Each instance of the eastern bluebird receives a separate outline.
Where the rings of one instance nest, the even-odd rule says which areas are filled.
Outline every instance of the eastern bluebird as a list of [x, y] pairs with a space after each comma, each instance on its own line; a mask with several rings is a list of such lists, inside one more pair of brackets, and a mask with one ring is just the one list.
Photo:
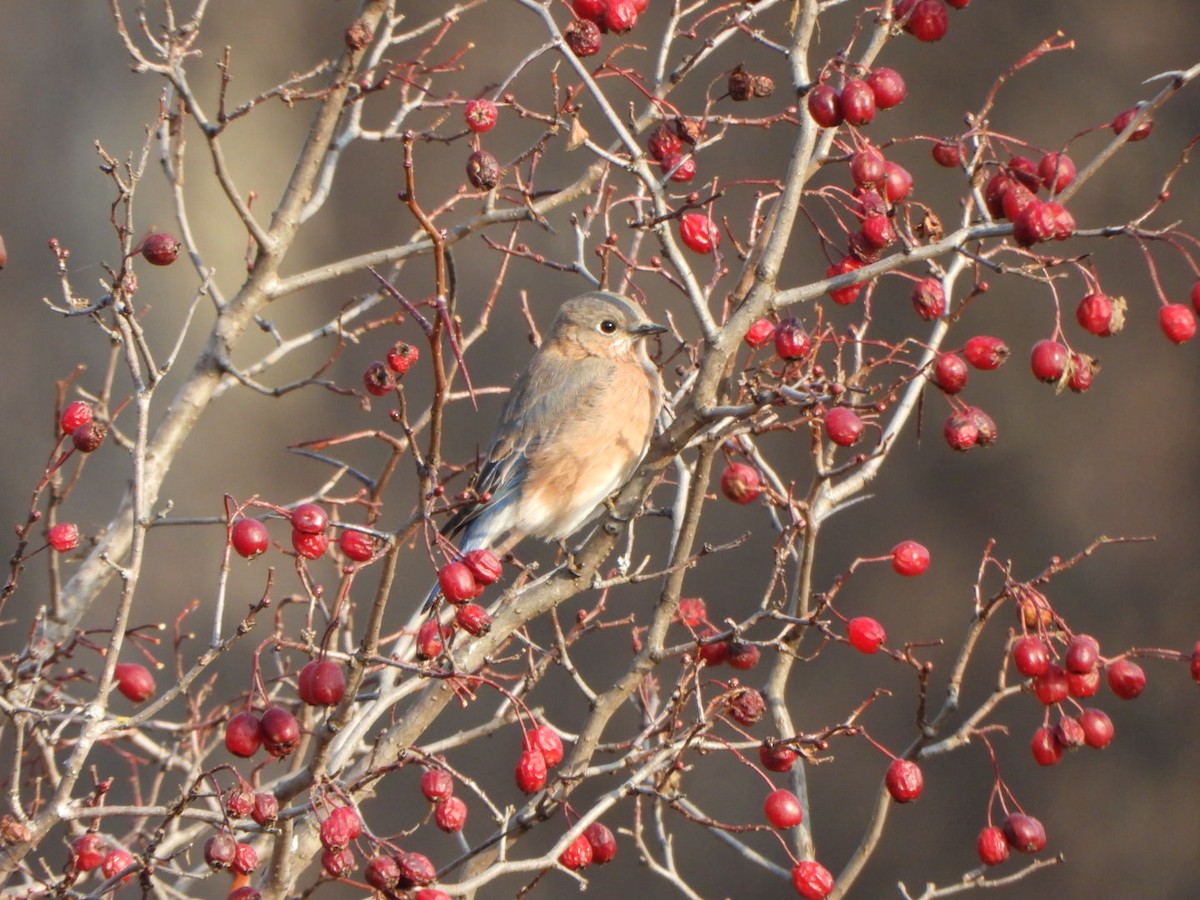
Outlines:
[[[464, 553], [484, 547], [501, 557], [526, 535], [550, 541], [568, 537], [594, 516], [601, 504], [628, 480], [646, 453], [664, 397], [660, 374], [648, 356], [644, 339], [667, 329], [650, 321], [638, 306], [625, 297], [607, 291], [592, 291], [566, 301], [557, 313], [546, 338], [515, 383], [503, 409], [475, 483], [475, 491], [487, 499], [450, 517], [441, 532], [450, 537], [462, 533], [460, 548]], [[425, 605], [437, 597], [436, 586]]]

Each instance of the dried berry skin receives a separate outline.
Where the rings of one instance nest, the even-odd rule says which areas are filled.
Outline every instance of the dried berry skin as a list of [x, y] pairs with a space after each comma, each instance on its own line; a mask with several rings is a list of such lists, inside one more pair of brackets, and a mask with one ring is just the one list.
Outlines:
[[535, 750], [541, 753], [548, 767], [553, 767], [561, 763], [564, 757], [564, 750], [562, 742], [558, 734], [548, 726], [540, 725], [527, 732], [523, 738], [523, 746], [526, 751]]
[[577, 19], [568, 24], [563, 33], [565, 41], [576, 56], [582, 58], [594, 55], [601, 50], [601, 30], [595, 22], [585, 19]]
[[363, 385], [368, 394], [375, 396], [386, 396], [394, 390], [395, 384], [392, 370], [382, 361], [374, 361], [368, 365], [362, 376]]
[[250, 815], [256, 823], [262, 827], [268, 827], [277, 820], [279, 811], [278, 801], [274, 794], [265, 792], [259, 792], [254, 795], [254, 805]]
[[456, 833], [462, 831], [466, 822], [468, 811], [465, 801], [458, 797], [450, 796], [438, 804], [435, 813], [435, 823], [440, 830], [447, 833]]
[[491, 628], [491, 618], [485, 609], [477, 604], [468, 603], [458, 607], [455, 614], [455, 623], [470, 635], [478, 637], [488, 633]]
[[759, 757], [761, 765], [769, 771], [778, 772], [787, 772], [793, 768], [798, 757], [797, 752], [787, 745], [779, 744], [763, 744], [759, 749]]
[[335, 878], [342, 878], [348, 876], [355, 868], [354, 854], [347, 848], [337, 849], [338, 850], [327, 849], [323, 851], [320, 858], [322, 867], [329, 875]]
[[1074, 179], [1077, 173], [1076, 167], [1073, 161], [1068, 155], [1051, 152], [1044, 155], [1038, 163], [1038, 172], [1042, 185], [1048, 189], [1053, 194], [1061, 193]]
[[364, 879], [368, 885], [378, 891], [389, 891], [398, 885], [400, 878], [400, 870], [398, 865], [392, 857], [386, 856], [380, 856], [370, 860], [364, 870]]
[[780, 322], [776, 328], [774, 334], [775, 351], [782, 359], [789, 360], [801, 359], [807, 356], [812, 349], [812, 338], [798, 319], [788, 318]]
[[741, 688], [732, 694], [727, 701], [727, 711], [734, 720], [745, 726], [753, 725], [762, 718], [766, 710], [765, 700], [758, 690], [751, 688]]
[[235, 851], [235, 855], [232, 864], [232, 868], [235, 872], [245, 875], [251, 874], [258, 864], [258, 855], [253, 846], [245, 843], [238, 843]]
[[964, 452], [970, 450], [978, 444], [979, 438], [978, 426], [970, 415], [961, 412], [957, 412], [950, 415], [943, 426], [943, 436], [949, 446], [956, 451]]
[[659, 125], [651, 135], [648, 141], [648, 151], [654, 159], [661, 161], [668, 156], [682, 151], [683, 143], [674, 130], [664, 123]]
[[320, 558], [326, 553], [329, 543], [329, 537], [323, 533], [306, 533], [294, 528], [291, 536], [293, 548], [299, 556], [309, 560], [315, 560]]
[[732, 100], [740, 102], [747, 101], [753, 97], [753, 76], [745, 70], [744, 65], [740, 64], [730, 73], [728, 80], [728, 92]]
[[728, 649], [726, 659], [727, 663], [733, 668], [744, 671], [752, 669], [759, 663], [761, 652], [757, 646], [739, 641], [730, 640], [728, 644]]
[[911, 295], [911, 301], [915, 310], [920, 318], [925, 321], [934, 321], [946, 313], [946, 300], [941, 281], [935, 278], [924, 278], [915, 283]]
[[389, 369], [399, 378], [403, 376], [419, 358], [419, 351], [417, 347], [402, 341], [397, 341], [389, 350], [386, 355], [386, 362]]
[[472, 153], [468, 158], [466, 168], [467, 178], [474, 187], [480, 190], [491, 190], [499, 183], [501, 175], [501, 169], [497, 160], [489, 151], [479, 150]]
[[423, 772], [420, 784], [420, 789], [427, 800], [435, 803], [453, 795], [454, 784], [452, 776], [442, 769], [430, 768]]
[[205, 862], [212, 868], [216, 870], [229, 869], [233, 863], [237, 848], [237, 842], [232, 836], [226, 833], [219, 833], [208, 838], [204, 847], [204, 854]]

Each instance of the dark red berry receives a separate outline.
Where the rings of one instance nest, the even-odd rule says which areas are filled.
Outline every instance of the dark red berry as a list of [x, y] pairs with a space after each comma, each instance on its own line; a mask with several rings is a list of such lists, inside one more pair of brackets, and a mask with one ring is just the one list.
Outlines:
[[357, 812], [348, 806], [338, 806], [331, 810], [328, 815], [321, 823], [319, 829], [319, 836], [322, 846], [330, 850], [338, 850], [346, 847], [362, 833], [362, 822]]
[[63, 409], [60, 419], [60, 428], [64, 434], [73, 434], [77, 429], [93, 420], [94, 416], [93, 406], [86, 402], [77, 400], [71, 402]]
[[695, 157], [678, 152], [666, 154], [661, 163], [662, 172], [669, 176], [670, 180], [679, 183], [687, 183], [693, 180], [697, 170]]
[[294, 529], [303, 533], [316, 534], [324, 531], [328, 524], [328, 514], [321, 506], [311, 503], [306, 503], [298, 506], [291, 513], [290, 520]]
[[238, 555], [247, 559], [253, 559], [267, 550], [269, 546], [269, 534], [265, 525], [257, 519], [242, 518], [235, 522], [231, 530], [231, 543], [233, 548]]
[[573, 7], [575, 14], [582, 19], [599, 23], [604, 19], [608, 4], [608, 0], [574, 0]]
[[373, 396], [386, 396], [394, 390], [395, 386], [394, 376], [390, 368], [383, 361], [373, 361], [366, 369], [363, 374], [362, 379], [365, 390]]
[[774, 340], [776, 353], [783, 359], [788, 360], [802, 359], [808, 355], [812, 348], [812, 338], [798, 319], [788, 318], [780, 322], [774, 331]]
[[874, 187], [882, 183], [886, 175], [885, 166], [885, 158], [877, 149], [869, 147], [852, 154], [850, 162], [850, 173], [857, 187], [867, 188]]
[[918, 542], [911, 540], [905, 540], [894, 546], [891, 553], [893, 569], [899, 574], [908, 577], [919, 576], [928, 570], [931, 560], [930, 554], [927, 548]]
[[1034, 678], [1032, 684], [1033, 692], [1040, 702], [1047, 706], [1066, 700], [1069, 694], [1069, 688], [1067, 674], [1061, 667], [1052, 663], [1043, 674]]
[[340, 849], [325, 849], [322, 853], [320, 859], [322, 867], [327, 874], [335, 878], [343, 878], [349, 876], [356, 866], [353, 852], [347, 848]]
[[835, 407], [827, 412], [823, 419], [823, 427], [826, 435], [830, 441], [839, 446], [847, 447], [852, 446], [860, 440], [865, 430], [865, 425], [862, 419], [851, 409], [844, 407]]
[[1014, 813], [1007, 816], [1002, 823], [1002, 827], [1006, 840], [1012, 848], [1024, 853], [1033, 853], [1040, 852], [1046, 846], [1046, 836], [1044, 828], [1041, 822], [1035, 818], [1021, 813]]
[[397, 887], [400, 877], [399, 867], [394, 858], [387, 856], [380, 856], [372, 859], [368, 862], [364, 870], [364, 879], [368, 885], [377, 891], [388, 892]]
[[875, 654], [886, 639], [886, 634], [881, 624], [875, 619], [868, 617], [858, 617], [850, 620], [847, 626], [847, 633], [849, 641], [854, 648], [865, 654]]
[[1200, 683], [1200, 641], [1198, 641], [1193, 650], [1190, 661], [1190, 673], [1192, 678], [1195, 682]]
[[874, 94], [876, 109], [883, 110], [893, 108], [905, 99], [907, 91], [905, 83], [902, 77], [896, 70], [886, 67], [880, 67], [871, 71], [866, 80]]
[[963, 156], [961, 148], [956, 142], [940, 141], [933, 146], [931, 153], [936, 164], [946, 168], [959, 168], [962, 164]]
[[226, 798], [225, 805], [226, 811], [230, 817], [235, 819], [244, 817], [250, 814], [254, 805], [254, 793], [243, 783], [232, 788]]
[[244, 712], [231, 718], [227, 724], [224, 738], [226, 749], [231, 753], [239, 757], [248, 758], [254, 755], [262, 744], [261, 724], [259, 719], [253, 712]]
[[886, 174], [884, 194], [889, 203], [897, 203], [907, 198], [911, 192], [913, 185], [913, 177], [908, 170], [896, 163], [889, 160], [885, 164]]
[[170, 234], [160, 232], [156, 232], [147, 236], [142, 244], [141, 251], [143, 258], [152, 265], [165, 266], [172, 264], [178, 257], [181, 246], [180, 242]]
[[1080, 302], [1076, 311], [1076, 318], [1080, 325], [1091, 334], [1102, 337], [1109, 336], [1121, 330], [1124, 322], [1124, 304], [1121, 300], [1116, 301], [1102, 293], [1097, 292], [1085, 296]]
[[1082, 724], [1075, 718], [1063, 715], [1053, 729], [1055, 739], [1064, 751], [1075, 750], [1085, 743], [1085, 734]]
[[345, 692], [345, 677], [343, 668], [332, 660], [312, 660], [302, 668], [298, 677], [298, 693], [301, 700], [311, 706], [333, 706], [340, 702]]
[[1061, 761], [1063, 754], [1063, 748], [1056, 738], [1054, 729], [1049, 727], [1040, 727], [1034, 733], [1030, 747], [1033, 756], [1038, 765], [1046, 767], [1054, 765]]
[[648, 151], [654, 159], [661, 161], [670, 155], [682, 152], [683, 143], [673, 129], [664, 123], [657, 127], [648, 140]]
[[455, 623], [464, 631], [473, 636], [482, 636], [490, 631], [492, 622], [491, 617], [482, 606], [472, 603], [467, 603], [458, 607], [455, 612]]
[[969, 373], [967, 365], [963, 358], [955, 353], [947, 352], [939, 355], [935, 361], [932, 370], [932, 378], [934, 382], [943, 392], [953, 395], [961, 391], [966, 385]]
[[104, 423], [92, 421], [83, 424], [74, 430], [71, 434], [72, 443], [76, 450], [85, 454], [93, 452], [102, 445], [106, 437], [108, 429]]
[[[1004, 217], [1015, 223], [1028, 206], [1040, 202], [1033, 191], [1020, 182], [1013, 180], [1009, 184], [1001, 202]], [[1021, 243], [1024, 247], [1041, 240], [1047, 240], [1053, 235], [1052, 225], [1046, 232], [1027, 242]]]
[[749, 727], [758, 722], [766, 712], [766, 703], [762, 694], [754, 688], [743, 687], [732, 694], [726, 702], [726, 709], [731, 718], [743, 725]]
[[600, 28], [594, 21], [583, 19], [577, 19], [568, 24], [562, 33], [568, 46], [577, 57], [584, 58], [594, 55], [600, 51], [602, 42]]
[[836, 127], [842, 123], [842, 114], [839, 91], [826, 84], [820, 84], [813, 87], [807, 95], [806, 103], [809, 113], [818, 125], [825, 128]]
[[999, 827], [989, 826], [982, 829], [977, 838], [976, 849], [981, 862], [988, 866], [998, 865], [1009, 859], [1009, 846], [1004, 833]]
[[865, 244], [873, 251], [882, 250], [896, 241], [896, 233], [891, 221], [886, 215], [879, 214], [869, 216], [863, 220], [861, 232]]
[[693, 212], [687, 213], [680, 217], [680, 234], [683, 242], [691, 251], [704, 255], [710, 254], [720, 243], [720, 232], [716, 224], [704, 213]]
[[401, 851], [394, 856], [400, 870], [400, 887], [405, 888], [428, 885], [436, 879], [437, 872], [430, 859], [422, 853]]
[[459, 833], [464, 828], [468, 813], [468, 808], [465, 802], [460, 797], [452, 796], [445, 799], [437, 805], [435, 812], [435, 823], [440, 830], [447, 833]]
[[803, 811], [801, 803], [794, 793], [785, 789], [778, 789], [769, 794], [764, 803], [764, 814], [766, 818], [775, 828], [783, 830], [800, 824], [803, 819]]
[[452, 776], [444, 770], [435, 768], [427, 768], [422, 775], [420, 785], [421, 792], [428, 801], [435, 803], [453, 795], [454, 785]]
[[606, 27], [608, 31], [618, 34], [628, 32], [636, 25], [639, 15], [637, 8], [631, 0], [609, 0], [602, 27]]
[[1065, 346], [1053, 340], [1045, 339], [1035, 343], [1031, 353], [1031, 370], [1037, 379], [1044, 382], [1053, 383], [1061, 379], [1067, 367], [1069, 360], [1069, 351]]
[[489, 131], [495, 126], [498, 116], [498, 110], [496, 106], [491, 100], [484, 98], [478, 98], [470, 101], [464, 106], [464, 115], [467, 126], [474, 133], [484, 133]]
[[[1114, 134], [1119, 135], [1129, 127], [1141, 109], [1135, 107], [1118, 114], [1112, 121], [1110, 126]], [[1140, 141], [1149, 136], [1153, 128], [1153, 119], [1148, 116], [1127, 136], [1127, 141], [1131, 142]]]
[[1099, 645], [1095, 638], [1085, 634], [1072, 637], [1067, 645], [1065, 655], [1065, 666], [1068, 671], [1079, 674], [1085, 674], [1094, 670], [1099, 662]]
[[1109, 716], [1102, 710], [1094, 708], [1086, 708], [1080, 716], [1079, 721], [1083, 731], [1084, 740], [1088, 746], [1097, 749], [1102, 749], [1110, 743], [1115, 734], [1115, 728]]
[[269, 827], [278, 819], [279, 807], [278, 801], [274, 794], [265, 792], [257, 792], [254, 796], [254, 805], [250, 815], [256, 823], [263, 827]]
[[485, 586], [495, 583], [502, 576], [502, 566], [500, 560], [489, 549], [481, 548], [470, 551], [464, 555], [462, 562], [469, 569], [477, 584]]
[[139, 703], [147, 699], [155, 693], [155, 684], [153, 676], [145, 666], [134, 663], [120, 663], [115, 668], [114, 675], [117, 687], [122, 694], [135, 703]]
[[449, 603], [457, 605], [462, 604], [480, 595], [482, 591], [469, 567], [464, 562], [452, 562], [442, 567], [438, 572], [438, 580], [441, 590]]
[[1068, 690], [1071, 697], [1080, 699], [1093, 696], [1098, 692], [1101, 680], [1101, 670], [1097, 668], [1087, 673], [1076, 673], [1068, 672]]
[[1159, 315], [1160, 328], [1169, 340], [1178, 345], [1190, 340], [1195, 336], [1197, 329], [1197, 317], [1190, 307], [1181, 303], [1176, 304], [1168, 304], [1160, 308]]
[[430, 618], [420, 628], [416, 636], [416, 651], [419, 658], [428, 660], [438, 657], [443, 651], [445, 644], [445, 640], [449, 635], [449, 631], [435, 618]]
[[1106, 669], [1107, 680], [1110, 688], [1114, 694], [1123, 699], [1131, 700], [1139, 696], [1145, 688], [1146, 682], [1146, 676], [1141, 666], [1126, 657], [1110, 663]]
[[859, 126], [868, 124], [874, 119], [876, 108], [875, 95], [868, 84], [863, 79], [853, 78], [847, 81], [842, 88], [839, 101], [843, 121], [850, 125]]
[[230, 868], [233, 864], [237, 848], [237, 841], [230, 835], [226, 833], [219, 833], [208, 838], [204, 846], [204, 856], [206, 864], [215, 870], [222, 870]]
[[1023, 208], [1019, 215], [1013, 221], [1013, 237], [1019, 246], [1030, 247], [1037, 243], [1052, 239], [1056, 233], [1056, 219], [1054, 207], [1035, 199]]
[[918, 0], [912, 7], [911, 13], [904, 25], [904, 30], [923, 42], [936, 42], [946, 35], [948, 27], [948, 16], [942, 0]]
[[933, 321], [945, 314], [946, 308], [946, 301], [944, 291], [940, 280], [935, 278], [923, 278], [916, 282], [911, 293], [911, 301], [915, 311], [922, 320]]
[[234, 858], [232, 864], [233, 871], [242, 875], [248, 875], [258, 866], [258, 856], [257, 852], [252, 845], [244, 843], [238, 843], [236, 847]]
[[386, 364], [398, 379], [403, 376], [419, 358], [419, 351], [417, 347], [402, 341], [398, 341], [390, 348], [386, 356]]
[[832, 875], [824, 866], [814, 860], [805, 860], [796, 864], [792, 870], [792, 877], [793, 883], [799, 895], [807, 900], [824, 900], [834, 889], [835, 883]]
[[739, 641], [730, 640], [726, 660], [731, 667], [743, 671], [752, 669], [760, 662], [760, 649], [755, 645]]
[[1072, 214], [1062, 205], [1054, 201], [1048, 201], [1045, 206], [1052, 218], [1053, 226], [1052, 235], [1055, 240], [1060, 241], [1065, 240], [1073, 235], [1076, 229], [1076, 223]]
[[976, 446], [979, 441], [979, 431], [978, 426], [971, 415], [965, 412], [955, 412], [948, 417], [943, 428], [943, 436], [947, 443], [952, 449], [964, 452]]
[[[725, 640], [720, 640], [698, 645], [697, 652], [698, 659], [702, 664], [713, 667], [723, 664], [728, 659], [729, 643]], [[716, 634], [714, 629], [710, 634]]]
[[919, 798], [923, 790], [923, 773], [919, 766], [913, 761], [904, 759], [895, 759], [888, 768], [885, 779], [885, 786], [893, 800], [899, 803], [906, 803], [911, 802]]
[[1051, 658], [1049, 649], [1041, 639], [1032, 635], [1025, 635], [1015, 641], [1012, 650], [1012, 656], [1015, 668], [1025, 677], [1035, 677], [1045, 674], [1051, 665]]
[[[133, 863], [133, 856], [127, 851], [120, 848], [108, 850], [101, 863], [101, 872], [105, 879], [112, 879], [130, 867]], [[132, 876], [132, 872], [123, 877], [121, 881], [126, 881]]]
[[762, 766], [769, 771], [778, 772], [787, 772], [793, 768], [798, 757], [796, 751], [784, 744], [773, 744], [764, 744], [759, 747], [759, 756]]
[[476, 189], [488, 191], [496, 187], [500, 180], [501, 170], [498, 160], [490, 152], [483, 150], [477, 150], [470, 154], [467, 161], [466, 170], [467, 178]]
[[584, 837], [591, 846], [594, 864], [603, 865], [611, 861], [615, 856], [618, 849], [614, 834], [607, 826], [600, 822], [593, 822], [584, 830]]
[[300, 728], [296, 718], [287, 710], [277, 706], [271, 706], [263, 714], [260, 721], [262, 743], [268, 753], [278, 758], [282, 758], [294, 750], [300, 739]]
[[[829, 295], [834, 302], [840, 305], [849, 305], [855, 301], [863, 288], [862, 282], [830, 290]], [[852, 272], [862, 267], [863, 262], [851, 256], [846, 256], [836, 263], [828, 267], [825, 273], [825, 278], [832, 278]]]
[[547, 768], [545, 759], [541, 752], [536, 750], [526, 750], [520, 756], [515, 772], [517, 786], [523, 793], [532, 794], [542, 789], [545, 785], [547, 774]]

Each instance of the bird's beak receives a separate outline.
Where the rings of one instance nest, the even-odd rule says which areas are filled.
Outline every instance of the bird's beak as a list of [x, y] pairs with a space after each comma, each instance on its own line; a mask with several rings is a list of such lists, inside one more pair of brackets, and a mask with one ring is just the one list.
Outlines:
[[638, 325], [630, 329], [630, 333], [636, 336], [646, 336], [663, 333], [669, 330], [667, 327], [656, 323], [650, 322]]

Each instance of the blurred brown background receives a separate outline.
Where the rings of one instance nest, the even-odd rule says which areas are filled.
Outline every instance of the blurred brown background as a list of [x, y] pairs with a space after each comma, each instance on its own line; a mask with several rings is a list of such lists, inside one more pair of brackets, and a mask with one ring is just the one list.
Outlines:
[[[972, 309], [961, 333], [994, 330], [1014, 346], [1014, 361], [989, 377], [973, 375], [968, 397], [994, 414], [1002, 439], [988, 452], [953, 456], [939, 439], [944, 406], [932, 396], [922, 441], [909, 431], [873, 489], [874, 499], [841, 515], [827, 531], [819, 575], [826, 580], [859, 554], [874, 555], [911, 536], [931, 547], [935, 563], [927, 577], [902, 583], [880, 570], [853, 581], [853, 611], [882, 618], [896, 642], [963, 632], [979, 555], [991, 537], [1021, 577], [1037, 572], [1051, 555], [1070, 555], [1098, 535], [1158, 535], [1156, 543], [1110, 547], [1051, 587], [1051, 598], [1071, 623], [1098, 636], [1105, 651], [1135, 646], [1189, 649], [1199, 636], [1196, 454], [1200, 342], [1175, 348], [1158, 333], [1154, 298], [1140, 254], [1126, 240], [1091, 246], [1107, 291], [1131, 302], [1123, 335], [1103, 343], [1064, 323], [1076, 347], [1100, 356], [1104, 369], [1090, 394], [1058, 396], [1027, 374], [1026, 348], [1054, 329], [1050, 298], [1025, 281], [993, 279], [994, 290]], [[53, 235], [69, 247], [75, 289], [93, 292], [118, 250], [107, 221], [112, 192], [92, 146], [98, 140], [117, 157], [136, 154], [157, 111], [159, 82], [132, 73], [103, 3], [7, 2], [0, 6], [0, 226], [10, 259], [0, 276], [8, 383], [2, 396], [8, 464], [0, 470], [0, 522], [20, 522], [52, 440], [53, 382], [84, 363], [84, 385], [97, 386], [109, 349], [92, 324], [55, 317], [39, 300], [59, 291], [46, 241]], [[1066, 864], [988, 896], [1190, 898], [1200, 893], [1195, 810], [1200, 803], [1199, 688], [1181, 666], [1147, 663], [1149, 686], [1137, 703], [1097, 697], [1116, 723], [1117, 739], [1105, 752], [1081, 751], [1051, 770], [1037, 770], [1025, 746], [1041, 715], [1027, 697], [1011, 704], [1012, 734], [995, 738], [1006, 778], [1031, 813], [1040, 817]], [[1200, 10], [1192, 0], [1135, 5], [1087, 0], [976, 0], [936, 46], [897, 39], [879, 60], [904, 72], [910, 97], [881, 124], [889, 134], [954, 134], [1000, 70], [1059, 28], [1079, 43], [1076, 51], [1052, 55], [1019, 76], [1002, 94], [992, 121], [997, 129], [1050, 148], [1158, 90], [1143, 78], [1196, 63]], [[233, 391], [208, 412], [164, 490], [179, 515], [219, 515], [222, 493], [287, 501], [316, 489], [328, 474], [283, 449], [301, 439], [387, 425], [382, 405], [366, 413], [353, 400], [308, 390], [277, 401]], [[892, 813], [891, 830], [852, 896], [896, 897], [896, 884], [950, 883], [975, 865], [974, 836], [983, 821], [989, 783], [985, 753], [978, 746], [927, 764], [925, 797]], [[354, 7], [348, 2], [270, 2], [214, 4], [193, 72], [211, 109], [219, 48], [233, 44], [234, 103], [337, 51]], [[398, 147], [373, 145], [352, 150], [330, 202], [292, 252], [287, 272], [405, 239], [413, 225], [394, 197], [401, 184]], [[1123, 221], [1144, 209], [1183, 146], [1200, 128], [1200, 91], [1192, 86], [1159, 115], [1153, 138], [1129, 149], [1072, 201], [1080, 228]], [[834, 648], [800, 674], [794, 711], [803, 728], [818, 729], [882, 683], [897, 691], [867, 719], [873, 734], [898, 749], [910, 733], [912, 685], [899, 667]], [[883, 763], [862, 742], [842, 742], [835, 764], [812, 769], [813, 815], [820, 858], [836, 873], [855, 844]], [[164, 529], [155, 533], [136, 620], [149, 621], [212, 592], [222, 537], [216, 530]], [[227, 151], [241, 184], [258, 190], [263, 218], [279, 193], [310, 113], [268, 103], [228, 137]], [[477, 349], [473, 371], [480, 381], [505, 385], [527, 356], [515, 293], [526, 288], [541, 320], [581, 283], [520, 262], [508, 280], [494, 328]], [[471, 36], [480, 45], [451, 83], [468, 96], [507, 74], [518, 56], [541, 39], [531, 14], [496, 1], [474, 11], [453, 31], [455, 47]], [[188, 173], [193, 222], [226, 293], [240, 282], [245, 241], [213, 183], [201, 144], [192, 133]], [[718, 897], [792, 896], [792, 888], [749, 868], [706, 834], [681, 823], [678, 849], [695, 884]], [[752, 542], [703, 569], [694, 581], [716, 615], [738, 615], [761, 589], [771, 560], [766, 542]], [[196, 283], [183, 260], [169, 270], [139, 270], [151, 337], [164, 354]], [[685, 783], [698, 804], [731, 820], [757, 817], [761, 785], [708, 760]], [[126, 474], [116, 450], [107, 447], [68, 510], [86, 532], [104, 524]], [[716, 145], [705, 153], [701, 171], [732, 170], [751, 157], [773, 172], [791, 144], [790, 132], [780, 128]], [[320, 321], [371, 282], [360, 275], [284, 300], [272, 312], [283, 329]], [[956, 176], [931, 165], [925, 143], [890, 152], [914, 172], [920, 198], [953, 222]], [[668, 886], [634, 864], [632, 844], [622, 839], [623, 868], [592, 875], [593, 896], [676, 897]], [[475, 238], [457, 250], [462, 314], [477, 310], [496, 273], [498, 259]], [[154, 153], [135, 204], [139, 229], [175, 230]], [[1187, 169], [1158, 220], [1197, 230], [1200, 194], [1194, 169]], [[429, 185], [453, 185], [466, 152], [461, 144], [417, 148]], [[451, 437], [464, 451], [485, 438], [500, 401], [492, 397], [477, 418], [463, 405], [452, 414]], [[331, 373], [348, 384], [396, 338], [391, 331], [346, 352]], [[880, 332], [910, 325], [905, 290], [885, 284], [876, 299]], [[708, 524], [714, 540], [766, 527], [760, 511], [722, 509]], [[1175, 256], [1157, 247], [1160, 276], [1173, 301], [1184, 300], [1194, 278]], [[584, 661], [598, 683], [623, 662], [627, 644], [614, 634]], [[837, 52], [852, 10], [834, 10], [814, 59]], [[11, 613], [22, 620], [44, 597], [45, 581], [32, 569]], [[800, 283], [825, 266], [813, 248], [796, 257], [784, 283]], [[488, 140], [499, 156], [536, 132], [520, 123]], [[428, 263], [407, 266], [402, 287], [419, 297], [430, 289]], [[745, 59], [786, 84], [784, 67], [745, 40]], [[681, 311], [675, 296], [648, 282], [652, 309]], [[320, 352], [284, 366], [272, 384], [306, 373]], [[262, 570], [246, 573], [236, 607], [258, 595]], [[534, 895], [559, 896], [575, 889], [554, 875]], [[979, 663], [998, 657], [1003, 628], [994, 626]], [[664, 0], [654, 0], [640, 29], [655, 35]], [[422, 592], [430, 571], [413, 556], [412, 595]], [[181, 358], [197, 348], [210, 317], [204, 309]], [[348, 454], [367, 467], [382, 457], [369, 446]], [[1095, 137], [1073, 153], [1081, 165], [1100, 144]], [[24, 626], [9, 626], [6, 649], [24, 640]], [[966, 698], [979, 697], [991, 681], [977, 676]], [[425, 812], [415, 800], [402, 819], [410, 825]], [[241, 362], [268, 346], [255, 335]], [[1078, 296], [1073, 286], [1063, 300], [1068, 317]], [[432, 840], [435, 861], [451, 849]], [[617, 609], [637, 608], [631, 591]]]

